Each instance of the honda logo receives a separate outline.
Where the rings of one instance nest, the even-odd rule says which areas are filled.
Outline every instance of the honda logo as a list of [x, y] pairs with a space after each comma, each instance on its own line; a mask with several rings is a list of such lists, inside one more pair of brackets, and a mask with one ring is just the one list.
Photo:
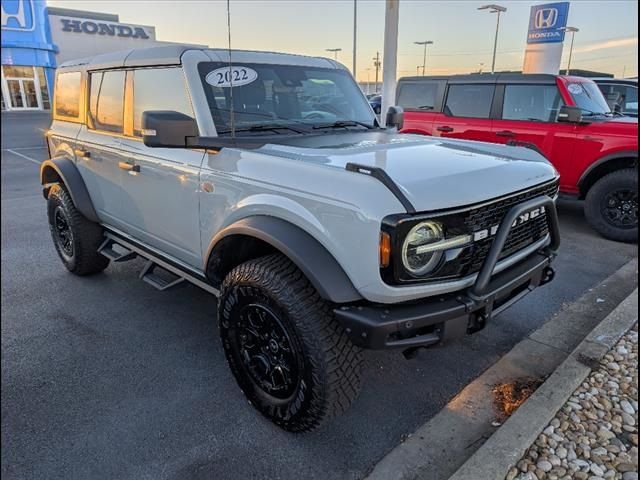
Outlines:
[[[35, 24], [33, 2], [32, 0], [3, 0], [1, 6], [1, 28], [4, 30], [31, 31], [35, 29]], [[12, 7], [7, 11], [8, 6]]]
[[536, 29], [545, 29], [552, 28], [556, 25], [558, 18], [558, 10], [555, 8], [545, 8], [536, 10], [535, 15], [534, 25]]

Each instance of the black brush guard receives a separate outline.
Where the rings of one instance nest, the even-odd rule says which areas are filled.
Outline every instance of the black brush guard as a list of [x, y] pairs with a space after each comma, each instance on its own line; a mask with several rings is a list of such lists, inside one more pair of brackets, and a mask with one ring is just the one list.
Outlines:
[[[541, 196], [512, 207], [502, 220], [491, 247], [473, 285], [464, 290], [450, 294], [431, 297], [414, 302], [398, 304], [373, 304], [340, 306], [333, 311], [353, 343], [364, 348], [375, 349], [401, 348], [408, 349], [432, 345], [483, 329], [487, 321], [513, 304], [535, 288], [551, 281], [555, 274], [550, 265], [555, 257], [560, 244], [558, 217], [553, 200], [547, 196]], [[540, 207], [545, 207], [551, 243], [513, 266], [495, 275], [494, 271], [513, 225], [520, 216]]]

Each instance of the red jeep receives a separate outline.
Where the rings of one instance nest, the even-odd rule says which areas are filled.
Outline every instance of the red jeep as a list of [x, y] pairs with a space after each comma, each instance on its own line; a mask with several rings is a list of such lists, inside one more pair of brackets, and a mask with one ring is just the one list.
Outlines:
[[612, 113], [598, 87], [593, 81], [580, 77], [539, 74], [473, 74], [447, 77], [409, 77], [400, 79], [397, 90], [397, 104], [405, 110], [402, 133], [414, 133], [496, 143], [504, 143], [537, 149], [549, 159], [561, 174], [561, 192], [585, 200], [585, 215], [590, 224], [605, 237], [621, 241], [638, 241], [638, 138], [637, 119]]

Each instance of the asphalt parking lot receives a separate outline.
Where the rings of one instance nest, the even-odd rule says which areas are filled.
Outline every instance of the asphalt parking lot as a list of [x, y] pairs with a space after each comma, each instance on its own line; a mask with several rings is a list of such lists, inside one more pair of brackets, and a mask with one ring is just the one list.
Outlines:
[[[449, 346], [426, 351], [409, 362], [398, 352], [368, 352], [364, 386], [361, 396], [344, 416], [312, 434], [294, 435], [279, 430], [248, 406], [226, 366], [217, 334], [214, 298], [191, 285], [161, 293], [136, 278], [143, 261], [112, 265], [103, 274], [82, 279], [68, 274], [57, 257], [49, 235], [36, 164], [47, 156], [40, 129], [48, 127], [48, 117], [40, 113], [2, 113], [2, 180], [2, 473], [6, 478], [37, 479], [114, 478], [122, 479], [235, 478], [360, 478], [404, 436], [436, 414], [453, 396], [532, 330], [553, 316], [560, 308], [600, 282], [636, 255], [637, 247], [603, 240], [585, 224], [579, 202], [561, 202], [559, 207], [563, 240], [554, 283], [538, 290], [494, 320], [484, 331]], [[632, 285], [612, 286], [623, 295]]]

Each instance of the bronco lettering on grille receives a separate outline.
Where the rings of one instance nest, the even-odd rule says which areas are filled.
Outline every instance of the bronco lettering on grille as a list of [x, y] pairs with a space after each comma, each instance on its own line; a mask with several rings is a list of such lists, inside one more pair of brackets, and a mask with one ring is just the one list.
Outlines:
[[[521, 225], [527, 222], [536, 218], [545, 213], [545, 207], [540, 207], [525, 213], [521, 215], [515, 220], [511, 226], [513, 228]], [[485, 239], [496, 234], [498, 230], [500, 225], [494, 225], [489, 228], [477, 231], [473, 235], [473, 241], [479, 241]]]

